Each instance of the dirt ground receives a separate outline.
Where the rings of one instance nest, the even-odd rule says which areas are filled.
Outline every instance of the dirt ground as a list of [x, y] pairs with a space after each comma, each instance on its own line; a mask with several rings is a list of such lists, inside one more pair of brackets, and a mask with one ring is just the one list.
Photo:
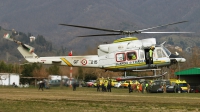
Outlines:
[[76, 91], [72, 91], [72, 88], [68, 87], [59, 88], [44, 89], [44, 91], [39, 90], [36, 88], [20, 88], [4, 87], [0, 87], [0, 112], [14, 112], [12, 111], [19, 112], [23, 111], [36, 112], [46, 112], [46, 111], [50, 112], [69, 111], [73, 112], [78, 111], [83, 112], [104, 111], [102, 112], [114, 111], [121, 112], [128, 111], [132, 112], [136, 111], [141, 112], [141, 111], [150, 112], [155, 112], [159, 111], [166, 112], [172, 111], [181, 112], [195, 112], [200, 111], [200, 94], [196, 93], [144, 93], [146, 94], [140, 93], [128, 93], [128, 90], [123, 88], [117, 89], [113, 87], [112, 92], [97, 92], [95, 88], [91, 88], [85, 87], [79, 88], [78, 87]]

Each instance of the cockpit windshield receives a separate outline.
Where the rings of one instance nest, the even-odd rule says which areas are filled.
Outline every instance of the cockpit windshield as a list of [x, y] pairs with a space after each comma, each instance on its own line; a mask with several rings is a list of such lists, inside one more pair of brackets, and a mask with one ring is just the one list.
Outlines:
[[171, 53], [168, 49], [163, 46], [164, 51], [166, 52], [169, 57], [171, 54]]

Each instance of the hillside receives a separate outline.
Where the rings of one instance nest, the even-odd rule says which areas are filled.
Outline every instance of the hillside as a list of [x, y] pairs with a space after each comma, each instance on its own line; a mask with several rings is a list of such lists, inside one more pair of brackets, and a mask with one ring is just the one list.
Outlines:
[[[82, 35], [99, 34], [106, 32], [102, 32], [84, 29], [65, 27], [57, 24], [63, 23], [70, 24], [83, 25], [95, 27], [112, 29], [121, 30], [135, 30], [147, 28], [155, 26], [179, 21], [188, 20], [189, 22], [164, 28], [161, 30], [168, 31], [172, 31], [176, 29], [180, 31], [186, 31], [197, 32], [193, 35], [190, 35], [190, 37], [199, 37], [200, 27], [200, 2], [197, 0], [189, 1], [191, 0], [181, 0], [171, 1], [167, 0], [163, 1], [145, 0], [133, 0], [135, 1], [128, 0], [124, 1], [120, 0], [103, 0], [99, 1], [89, 0], [78, 0], [74, 1], [70, 0], [53, 0], [49, 1], [31, 0], [18, 0], [16, 3], [11, 0], [7, 0], [5, 1], [1, 1], [0, 8], [0, 25], [5, 29], [14, 29], [18, 31], [25, 32], [26, 34], [30, 33], [35, 36], [39, 35], [43, 35], [47, 40], [52, 42], [53, 46], [59, 49], [62, 47], [67, 49], [72, 50], [80, 54], [84, 53], [88, 48], [93, 47], [97, 47], [100, 43], [107, 42], [111, 42], [115, 39], [121, 36], [98, 37], [84, 38], [77, 38], [76, 36]], [[151, 34], [147, 35], [136, 35], [137, 37], [142, 38], [155, 37], [159, 39], [164, 36], [170, 36], [168, 35], [156, 35]], [[158, 29], [151, 31], [159, 31]]]
[[[1, 28], [0, 31], [0, 37], [4, 37], [2, 36], [6, 33], [8, 33], [12, 36], [10, 37], [13, 38], [29, 45], [35, 48], [35, 52], [40, 56], [49, 55], [51, 54], [52, 55], [56, 53], [53, 48], [52, 45], [52, 43], [47, 41], [46, 40], [42, 35], [39, 35], [37, 36], [35, 41], [34, 42], [30, 42], [29, 37], [31, 36], [30, 32], [29, 34], [26, 34], [22, 32], [14, 33], [13, 31], [9, 30], [8, 30]], [[0, 56], [0, 60], [3, 60], [7, 62], [19, 63], [20, 61], [24, 62], [25, 61], [24, 59], [17, 49], [17, 46], [19, 46], [15, 43], [7, 40], [3, 38], [0, 38], [0, 51], [1, 55]], [[57, 53], [59, 53], [58, 50]]]

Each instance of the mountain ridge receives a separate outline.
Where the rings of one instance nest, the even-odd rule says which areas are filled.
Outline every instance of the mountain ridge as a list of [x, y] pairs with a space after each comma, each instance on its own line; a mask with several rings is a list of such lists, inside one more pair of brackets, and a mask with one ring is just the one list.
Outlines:
[[[102, 37], [82, 38], [78, 38], [75, 36], [84, 35], [97, 34], [106, 32], [101, 32], [85, 29], [66, 27], [57, 25], [61, 23], [72, 24], [111, 29], [120, 30], [138, 30], [159, 25], [164, 24], [186, 20], [190, 21], [189, 22], [164, 28], [164, 31], [168, 31], [176, 28], [180, 31], [191, 31], [197, 33], [194, 35], [199, 35], [200, 23], [200, 4], [198, 0], [192, 0], [194, 1], [186, 0], [166, 1], [140, 0], [135, 0], [133, 1], [129, 0], [125, 1], [115, 0], [103, 0], [99, 1], [87, 0], [78, 0], [74, 1], [68, 0], [53, 0], [49, 1], [29, 0], [19, 0], [16, 2], [11, 1], [13, 0], [2, 1], [2, 3], [0, 6], [0, 26], [6, 29], [14, 29], [21, 32], [30, 33], [35, 36], [39, 35], [43, 35], [48, 41], [52, 41], [53, 46], [59, 48], [62, 46], [80, 53], [81, 54], [86, 51], [88, 47], [96, 47], [100, 44], [104, 42], [111, 42], [116, 39], [124, 36]], [[135, 35], [141, 39], [144, 38], [154, 37], [158, 38], [166, 35], [152, 34], [144, 35]], [[154, 32], [161, 29], [155, 29]]]

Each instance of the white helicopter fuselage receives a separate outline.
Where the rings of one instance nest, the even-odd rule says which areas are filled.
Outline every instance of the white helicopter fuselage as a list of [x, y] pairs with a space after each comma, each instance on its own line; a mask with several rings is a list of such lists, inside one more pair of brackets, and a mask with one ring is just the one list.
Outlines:
[[[98, 50], [98, 55], [75, 56], [62, 56], [42, 57], [38, 57], [34, 52], [30, 53], [21, 45], [17, 48], [20, 52], [29, 63], [54, 64], [72, 67], [88, 67], [99, 68], [112, 71], [129, 71], [141, 69], [146, 69], [150, 67], [159, 67], [168, 66], [171, 64], [171, 60], [169, 57], [169, 55], [163, 46], [156, 46], [156, 42], [155, 38], [144, 39], [142, 40], [138, 40], [132, 37], [128, 37], [130, 38], [125, 38], [119, 39], [115, 41], [111, 44], [107, 44], [99, 45]], [[153, 61], [151, 64], [148, 59], [149, 49], [151, 46], [155, 46], [155, 49], [153, 55]], [[136, 56], [133, 60], [132, 58], [133, 53]], [[180, 59], [177, 61], [182, 62], [179, 60], [183, 60], [185, 59]], [[25, 46], [30, 48], [30, 46], [26, 45]]]
[[[166, 55], [164, 55], [160, 57], [157, 56], [157, 52], [153, 53], [153, 63], [149, 63], [148, 60], [149, 48], [156, 45], [156, 41], [155, 38], [144, 39], [142, 40], [138, 40], [133, 37], [126, 37], [128, 38], [124, 38], [116, 40], [113, 44], [100, 45], [98, 50], [98, 54], [100, 57], [100, 64], [101, 68], [102, 68], [114, 71], [125, 71], [141, 69], [145, 69], [149, 68], [149, 64], [151, 64], [151, 67], [157, 67], [166, 66], [170, 64], [170, 60], [168, 56]], [[136, 58], [134, 59], [133, 60], [131, 56], [129, 56], [133, 54], [136, 55]], [[155, 47], [157, 48], [153, 51], [157, 51], [157, 49], [163, 49], [160, 47]]]

